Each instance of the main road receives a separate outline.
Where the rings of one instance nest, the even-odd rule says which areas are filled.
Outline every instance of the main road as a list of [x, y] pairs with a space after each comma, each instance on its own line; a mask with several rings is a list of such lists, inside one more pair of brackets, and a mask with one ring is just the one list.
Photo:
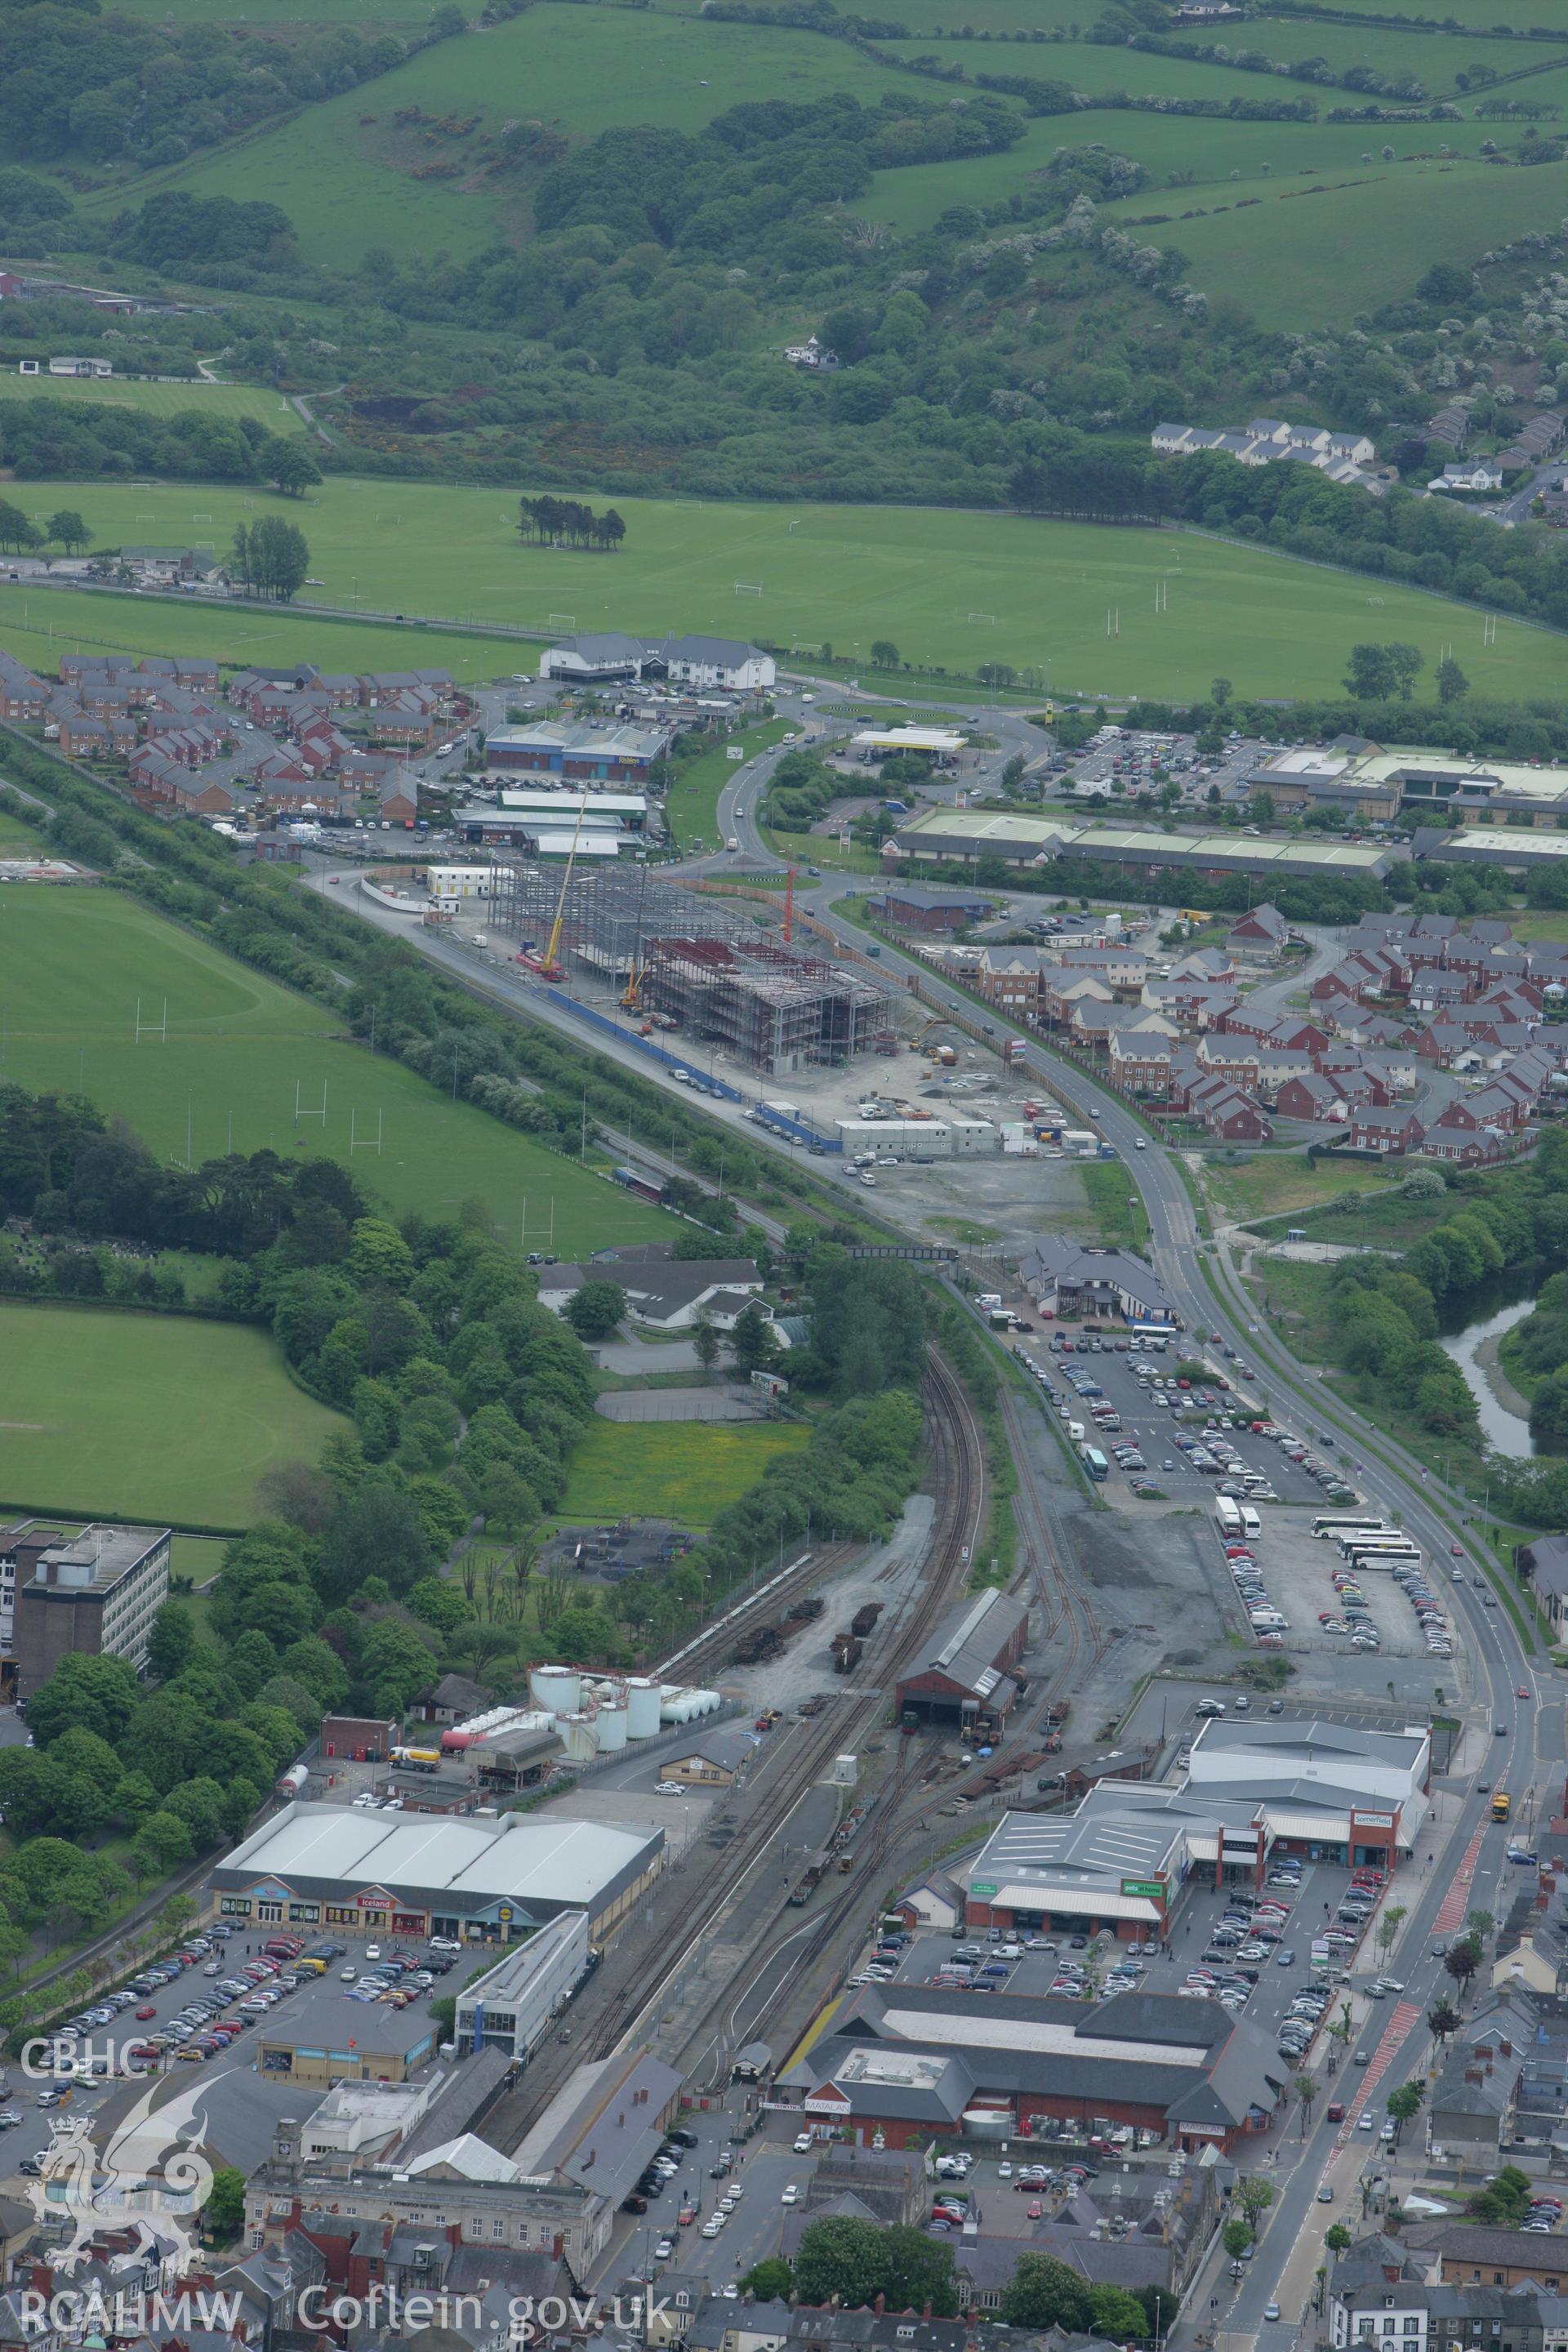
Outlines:
[[[1408, 1909], [1396, 1971], [1406, 1988], [1396, 2004], [1374, 2006], [1352, 2046], [1345, 2098], [1373, 2099], [1380, 2116], [1388, 2092], [1428, 2066], [1430, 2041], [1424, 2017], [1441, 1990], [1454, 1990], [1436, 1949], [1478, 1908], [1500, 1917], [1508, 1906], [1507, 1833], [1489, 1826], [1489, 1801], [1472, 1788], [1477, 1777], [1516, 1792], [1516, 1807], [1545, 1768], [1560, 1778], [1564, 1756], [1560, 1692], [1479, 1569], [1479, 1534], [1465, 1526], [1468, 1506], [1398, 1444], [1310, 1374], [1273, 1336], [1219, 1243], [1202, 1240], [1185, 1169], [1124, 1100], [994, 1011], [995, 1024], [1026, 1039], [1022, 1059], [1117, 1150], [1148, 1214], [1152, 1263], [1187, 1328], [1216, 1335], [1268, 1378], [1279, 1418], [1300, 1418], [1340, 1446], [1363, 1496], [1408, 1528], [1432, 1563], [1432, 1579], [1467, 1637], [1475, 1713], [1464, 1774], [1437, 1794], [1432, 1829], [1394, 1895]], [[1342, 2217], [1356, 2226], [1362, 2200], [1357, 2178], [1366, 2150], [1383, 2150], [1377, 2130], [1363, 2132], [1353, 2106], [1343, 2126], [1321, 2121], [1283, 2173], [1283, 2185], [1258, 2255], [1237, 2290], [1221, 2270], [1219, 2312], [1208, 2310], [1209, 2278], [1185, 2315], [1177, 2340], [1207, 2325], [1248, 2336], [1278, 2333], [1281, 2352], [1312, 2327], [1308, 2309], [1327, 2227]], [[767, 856], [753, 822], [754, 780], [721, 796], [721, 826], [749, 851]], [[847, 944], [863, 943], [865, 934], [832, 904], [845, 885], [838, 877], [805, 894], [813, 914]], [[882, 939], [882, 965], [931, 979], [931, 968]], [[1468, 1553], [1461, 1564], [1456, 1530], [1464, 1530]], [[1370, 2060], [1363, 2073], [1352, 2058], [1364, 2046]], [[1281, 2322], [1264, 2320], [1278, 2301]]]

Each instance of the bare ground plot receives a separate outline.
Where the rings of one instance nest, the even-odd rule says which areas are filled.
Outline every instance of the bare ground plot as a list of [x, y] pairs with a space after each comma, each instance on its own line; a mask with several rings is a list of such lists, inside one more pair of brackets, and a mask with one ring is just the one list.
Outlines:
[[[824, 1613], [791, 1643], [781, 1657], [752, 1667], [726, 1666], [718, 1677], [725, 1688], [743, 1691], [749, 1706], [791, 1708], [817, 1693], [865, 1695], [868, 1686], [877, 1682], [879, 1661], [889, 1656], [891, 1629], [906, 1615], [915, 1594], [933, 1519], [934, 1505], [931, 1496], [917, 1494], [907, 1503], [898, 1529], [887, 1544], [874, 1548], [844, 1573], [820, 1588], [827, 1604]], [[848, 1682], [835, 1674], [830, 1641], [866, 1602], [883, 1603], [881, 1618], [867, 1642], [859, 1675]]]

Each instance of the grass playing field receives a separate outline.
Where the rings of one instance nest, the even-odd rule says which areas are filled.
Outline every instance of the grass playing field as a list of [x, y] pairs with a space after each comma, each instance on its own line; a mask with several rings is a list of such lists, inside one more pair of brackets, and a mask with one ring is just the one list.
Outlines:
[[[129, 379], [58, 379], [44, 375], [22, 377], [14, 371], [0, 376], [0, 400], [47, 397], [99, 407], [133, 408], [161, 418], [191, 410], [225, 419], [257, 418], [272, 433], [282, 435], [303, 431], [302, 420], [286, 400], [259, 386], [233, 383], [144, 382]], [[37, 518], [47, 509], [34, 510], [24, 491], [23, 509]]]
[[[1451, 640], [1476, 690], [1514, 698], [1560, 690], [1563, 640], [1503, 617], [1494, 647], [1481, 648], [1482, 617], [1436, 597], [1383, 583], [1374, 597], [1363, 578], [1194, 535], [1025, 520], [997, 514], [908, 509], [616, 499], [628, 528], [623, 551], [612, 556], [523, 547], [514, 529], [515, 500], [499, 490], [334, 478], [297, 511], [325, 593], [403, 610], [416, 595], [426, 611], [542, 625], [550, 614], [570, 614], [577, 628], [755, 634], [811, 653], [826, 639], [842, 655], [887, 636], [908, 660], [969, 675], [986, 659], [1048, 666], [1052, 691], [1175, 696], [1202, 692], [1221, 663], [1239, 692], [1309, 697], [1338, 690], [1348, 646], [1363, 638], [1399, 638], [1420, 646], [1431, 667]], [[359, 666], [355, 625], [312, 622], [306, 614], [27, 592], [0, 587], [0, 645], [48, 665], [37, 624], [86, 646], [121, 642], [268, 660], [310, 652], [334, 667]], [[223, 543], [249, 509], [238, 490], [92, 485], [93, 520], [109, 537], [176, 539], [205, 515], [204, 534]], [[468, 677], [535, 669], [537, 651], [521, 643], [489, 646], [419, 632], [419, 656]], [[379, 660], [412, 661], [409, 636], [380, 632]], [[67, 485], [35, 485], [31, 496], [58, 503]], [[762, 595], [736, 596], [735, 583], [762, 583]], [[1107, 637], [1107, 610], [1120, 613], [1120, 635]], [[26, 646], [13, 633], [18, 615], [34, 632]], [[1153, 612], [1155, 585], [1168, 588], [1167, 609]], [[1532, 183], [1556, 166], [1513, 176]]]
[[[33, 1088], [78, 1088], [128, 1124], [161, 1157], [198, 1161], [227, 1149], [338, 1156], [395, 1210], [452, 1217], [467, 1198], [483, 1199], [504, 1231], [521, 1239], [525, 1202], [529, 1244], [570, 1257], [613, 1240], [668, 1238], [668, 1217], [460, 1102], [452, 1101], [395, 1062], [347, 1043], [327, 1010], [292, 994], [130, 900], [108, 892], [57, 893], [19, 888], [4, 894], [5, 1059], [0, 1076]], [[167, 1042], [146, 1035], [149, 1022], [161, 1029], [167, 1001]], [[144, 1034], [134, 1041], [139, 1000]]]
[[[323, 667], [354, 671], [444, 665], [458, 681], [488, 680], [538, 669], [539, 647], [526, 641], [316, 615], [299, 608], [34, 588], [0, 583], [0, 646], [35, 668], [52, 675], [62, 651], [201, 654], [237, 666], [252, 662], [282, 665], [307, 658]], [[120, 543], [136, 532], [139, 518], [123, 512], [128, 503], [142, 510], [168, 486], [144, 485], [133, 494], [115, 488], [111, 543]], [[51, 502], [79, 500], [89, 522], [105, 523], [109, 503], [96, 496], [106, 486], [92, 483], [51, 485]], [[157, 521], [208, 531], [212, 526], [193, 521], [192, 499], [204, 492], [184, 484], [172, 500], [163, 500]], [[231, 535], [235, 493], [225, 497], [225, 530]], [[240, 499], [238, 516], [248, 520], [251, 512]]]
[[292, 1458], [314, 1460], [339, 1418], [295, 1387], [270, 1337], [252, 1328], [75, 1307], [0, 1301], [0, 1494], [8, 1505], [45, 1512], [62, 1508], [102, 1518], [239, 1526], [250, 1517], [257, 1480], [269, 1466]]
[[627, 1514], [670, 1518], [688, 1528], [705, 1528], [718, 1512], [762, 1477], [772, 1459], [806, 1445], [809, 1432], [800, 1424], [671, 1423], [625, 1424], [596, 1420], [575, 1444], [560, 1517], [602, 1523]]

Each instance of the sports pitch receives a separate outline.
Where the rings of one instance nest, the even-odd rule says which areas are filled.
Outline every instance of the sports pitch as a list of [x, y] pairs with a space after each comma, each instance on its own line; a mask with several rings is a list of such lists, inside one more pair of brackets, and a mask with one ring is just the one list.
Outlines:
[[177, 1520], [212, 1526], [242, 1526], [252, 1515], [256, 1482], [268, 1468], [290, 1458], [313, 1461], [340, 1418], [295, 1386], [271, 1338], [255, 1328], [114, 1310], [0, 1300], [0, 1495], [6, 1504], [38, 1511], [138, 1521]]
[[433, 1218], [456, 1217], [466, 1200], [482, 1199], [504, 1234], [529, 1245], [569, 1258], [610, 1242], [668, 1237], [668, 1217], [459, 1101], [452, 1100], [392, 1059], [349, 1043], [329, 1010], [293, 994], [126, 898], [105, 891], [57, 892], [17, 887], [0, 905], [5, 1055], [0, 1077], [34, 1089], [79, 1090], [130, 1126], [160, 1157], [184, 1164], [236, 1150], [337, 1157], [398, 1214], [415, 1209]]
[[[1563, 638], [1503, 616], [1484, 649], [1482, 614], [1447, 600], [1194, 533], [1100, 527], [946, 509], [616, 499], [628, 527], [623, 551], [610, 555], [524, 547], [515, 531], [516, 498], [501, 490], [335, 478], [292, 512], [307, 533], [321, 595], [404, 609], [416, 595], [426, 611], [556, 629], [691, 630], [765, 638], [786, 650], [862, 655], [879, 636], [896, 642], [904, 660], [970, 676], [985, 660], [1041, 667], [1053, 692], [1197, 696], [1221, 669], [1241, 693], [1306, 698], [1339, 692], [1349, 646], [1363, 639], [1404, 639], [1422, 648], [1430, 669], [1451, 643], [1475, 689], [1511, 699], [1561, 690]], [[57, 643], [79, 627], [88, 646], [157, 630], [160, 649], [183, 646], [233, 660], [285, 658], [311, 647], [332, 667], [350, 666], [353, 625], [319, 624], [300, 611], [195, 607], [0, 589], [0, 644], [39, 661], [37, 623], [53, 625]], [[182, 485], [131, 488], [92, 485], [95, 526], [112, 538], [180, 539], [198, 519], [219, 544], [247, 514], [249, 493]], [[460, 648], [468, 677], [536, 668], [535, 650], [493, 640], [483, 669], [478, 642], [383, 630], [375, 649], [381, 663], [440, 662]], [[34, 635], [26, 649], [13, 635], [19, 608]], [[67, 486], [37, 486], [31, 495], [58, 503]], [[1553, 166], [1518, 176], [1542, 182]]]
[[[53, 674], [62, 652], [204, 655], [237, 667], [251, 663], [283, 666], [302, 660], [354, 672], [416, 666], [445, 666], [458, 682], [487, 680], [537, 667], [538, 653], [525, 641], [310, 614], [295, 608], [245, 602], [217, 604], [202, 600], [42, 589], [0, 584], [0, 646], [43, 674]], [[136, 513], [125, 515], [126, 493], [99, 501], [100, 483], [52, 484], [50, 505], [68, 497], [110, 545], [134, 539], [155, 523], [179, 529], [182, 538], [214, 537], [211, 493], [188, 484], [153, 516], [148, 504], [169, 486], [144, 485], [131, 499]], [[233, 492], [225, 494], [222, 534], [214, 543], [227, 544], [237, 520], [249, 521], [268, 506], [259, 494], [244, 493], [237, 514]], [[346, 604], [353, 597], [352, 574], [340, 584]], [[40, 493], [29, 483], [29, 502]]]

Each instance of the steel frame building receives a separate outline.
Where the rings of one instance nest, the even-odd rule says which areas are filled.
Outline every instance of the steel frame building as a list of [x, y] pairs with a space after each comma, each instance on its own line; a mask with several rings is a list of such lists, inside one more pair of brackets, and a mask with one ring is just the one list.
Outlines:
[[885, 992], [855, 972], [773, 941], [756, 938], [732, 940], [689, 933], [652, 937], [647, 941], [642, 984], [644, 1004], [763, 1074], [778, 1076], [816, 1064], [837, 1063], [867, 1050], [889, 1025]]
[[[652, 934], [687, 930], [691, 925], [695, 901], [689, 890], [656, 879], [647, 866], [608, 866], [574, 870], [566, 887], [560, 953], [569, 969], [573, 957], [600, 978], [626, 980], [643, 963], [645, 943]], [[548, 940], [562, 898], [562, 871], [515, 859], [500, 866], [494, 911], [496, 928], [527, 944]], [[749, 915], [735, 905], [704, 902], [701, 927], [704, 936], [723, 940], [738, 939], [752, 928]]]

